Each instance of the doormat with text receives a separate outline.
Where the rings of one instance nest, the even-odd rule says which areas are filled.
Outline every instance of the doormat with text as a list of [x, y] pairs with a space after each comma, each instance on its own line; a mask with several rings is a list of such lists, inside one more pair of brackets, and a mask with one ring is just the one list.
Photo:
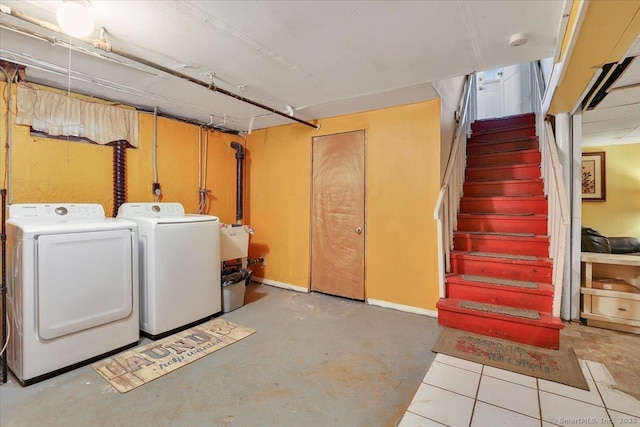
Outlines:
[[432, 349], [435, 352], [486, 365], [583, 389], [589, 390], [588, 384], [580, 367], [578, 359], [572, 347], [567, 350], [551, 350], [509, 341], [455, 329], [445, 328]]
[[118, 392], [125, 393], [136, 388], [242, 339], [256, 332], [255, 330], [238, 325], [223, 319], [214, 319], [162, 339], [110, 357], [93, 364], [92, 368], [110, 383]]

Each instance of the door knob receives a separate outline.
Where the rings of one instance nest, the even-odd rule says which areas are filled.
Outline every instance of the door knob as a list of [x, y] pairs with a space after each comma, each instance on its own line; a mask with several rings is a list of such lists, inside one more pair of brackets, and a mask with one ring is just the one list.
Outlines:
[[361, 227], [357, 227], [355, 230], [355, 231], [357, 234], [361, 234], [362, 233], [362, 229]]

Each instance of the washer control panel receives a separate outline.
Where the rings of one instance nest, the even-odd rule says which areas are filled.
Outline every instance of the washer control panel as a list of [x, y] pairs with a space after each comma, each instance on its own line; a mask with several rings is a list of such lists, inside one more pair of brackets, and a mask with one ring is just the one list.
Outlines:
[[10, 204], [8, 214], [9, 218], [33, 218], [42, 219], [65, 220], [98, 219], [104, 219], [105, 215], [103, 207], [99, 204]]
[[122, 218], [123, 217], [133, 218], [134, 217], [152, 218], [185, 217], [185, 210], [181, 203], [126, 203], [121, 205], [118, 211], [118, 217]]

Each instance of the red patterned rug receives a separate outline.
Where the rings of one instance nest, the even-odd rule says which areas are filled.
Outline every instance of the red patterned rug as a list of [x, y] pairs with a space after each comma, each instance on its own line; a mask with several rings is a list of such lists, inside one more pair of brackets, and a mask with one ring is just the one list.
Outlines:
[[445, 328], [431, 351], [486, 365], [583, 389], [590, 390], [580, 367], [579, 362], [572, 347], [567, 350], [551, 350], [522, 344], [454, 329]]

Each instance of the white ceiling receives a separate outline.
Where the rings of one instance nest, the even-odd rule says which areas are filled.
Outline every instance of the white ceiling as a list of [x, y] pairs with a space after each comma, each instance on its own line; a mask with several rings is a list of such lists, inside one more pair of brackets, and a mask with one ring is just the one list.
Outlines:
[[[106, 41], [119, 49], [206, 82], [210, 81], [209, 73], [218, 86], [284, 112], [291, 105], [296, 117], [308, 121], [321, 118], [427, 100], [438, 96], [431, 82], [477, 71], [553, 56], [565, 1], [443, 0], [433, 1], [108, 1], [92, 0], [90, 4], [97, 28], [106, 28]], [[28, 80], [125, 103], [198, 122], [220, 124], [226, 119], [223, 129], [247, 131], [253, 118], [253, 129], [288, 123], [290, 119], [238, 101], [176, 77], [95, 49], [88, 44], [40, 28], [6, 14], [0, 14], [0, 23], [21, 27], [84, 47], [90, 52], [99, 52], [103, 59], [0, 27], [0, 58], [26, 65]], [[53, 24], [59, 1], [1, 1], [1, 5]], [[514, 33], [525, 33], [530, 41], [521, 47], [509, 47], [508, 40]], [[98, 38], [101, 33], [97, 29], [90, 38]]]
[[634, 57], [633, 61], [619, 78], [611, 85], [606, 97], [592, 110], [583, 111], [582, 142], [582, 147], [622, 144], [640, 143], [640, 58], [640, 38], [638, 38], [621, 60], [628, 57]]

